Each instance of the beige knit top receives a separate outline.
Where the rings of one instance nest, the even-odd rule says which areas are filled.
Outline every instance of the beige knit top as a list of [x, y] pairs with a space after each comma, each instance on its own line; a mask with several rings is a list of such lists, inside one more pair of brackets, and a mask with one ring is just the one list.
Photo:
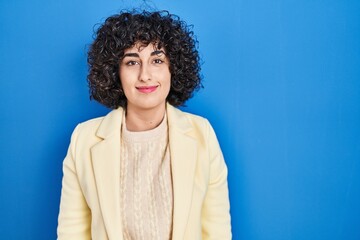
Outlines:
[[166, 115], [160, 125], [154, 129], [140, 132], [131, 132], [126, 129], [126, 125], [125, 116], [123, 116], [121, 151], [121, 177], [120, 181], [121, 199], [121, 212], [123, 232], [123, 236], [125, 240], [167, 240], [171, 239], [172, 228], [173, 196], [169, 148], [168, 141], [168, 129]]

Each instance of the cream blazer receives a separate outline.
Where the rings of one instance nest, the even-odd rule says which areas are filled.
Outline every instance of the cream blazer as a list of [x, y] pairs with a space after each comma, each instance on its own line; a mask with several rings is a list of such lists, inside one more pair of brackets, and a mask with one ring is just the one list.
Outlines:
[[[63, 163], [63, 177], [60, 208], [57, 231], [59, 240], [81, 240], [85, 239], [102, 240], [123, 240], [120, 206], [120, 139], [123, 108], [117, 108], [104, 117], [93, 119], [78, 125], [73, 132], [68, 152]], [[173, 213], [173, 225], [172, 240], [179, 240], [184, 239], [189, 240], [207, 239], [220, 240], [231, 239], [231, 230], [227, 178], [227, 169], [215, 133], [207, 120], [198, 116], [183, 112], [167, 104], [167, 113], [169, 129], [169, 137], [174, 200]]]

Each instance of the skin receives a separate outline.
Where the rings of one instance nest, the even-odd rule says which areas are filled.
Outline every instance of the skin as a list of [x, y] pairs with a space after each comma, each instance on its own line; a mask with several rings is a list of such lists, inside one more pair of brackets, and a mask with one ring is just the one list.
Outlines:
[[123, 59], [120, 63], [119, 72], [120, 79], [124, 93], [127, 99], [126, 118], [126, 123], [128, 131], [144, 131], [152, 129], [158, 126], [161, 122], [165, 114], [166, 106], [166, 99], [169, 93], [171, 84], [171, 74], [169, 68], [169, 61], [165, 54], [165, 49], [157, 49], [155, 44], [151, 44], [144, 46], [138, 43], [131, 48], [125, 50]]

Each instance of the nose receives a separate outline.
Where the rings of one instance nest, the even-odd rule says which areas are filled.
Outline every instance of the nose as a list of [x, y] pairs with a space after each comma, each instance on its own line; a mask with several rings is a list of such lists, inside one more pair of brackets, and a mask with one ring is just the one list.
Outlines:
[[142, 81], [146, 81], [151, 80], [151, 76], [150, 65], [149, 67], [147, 63], [146, 63], [145, 63], [141, 64], [141, 66], [139, 80]]

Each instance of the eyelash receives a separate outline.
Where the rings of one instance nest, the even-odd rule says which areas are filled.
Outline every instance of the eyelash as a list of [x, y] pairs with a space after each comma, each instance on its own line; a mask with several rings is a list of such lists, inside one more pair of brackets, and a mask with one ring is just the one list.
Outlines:
[[127, 62], [126, 61], [126, 65], [131, 66], [136, 65], [138, 62], [131, 60]]
[[153, 63], [154, 61], [157, 65], [158, 64], [164, 63], [164, 61], [160, 59], [154, 59]]
[[[136, 62], [138, 61], [131, 60], [127, 62], [126, 63], [127, 66], [132, 66], [140, 63]], [[155, 59], [152, 61], [156, 64], [160, 64], [164, 63], [164, 60], [160, 59]]]

